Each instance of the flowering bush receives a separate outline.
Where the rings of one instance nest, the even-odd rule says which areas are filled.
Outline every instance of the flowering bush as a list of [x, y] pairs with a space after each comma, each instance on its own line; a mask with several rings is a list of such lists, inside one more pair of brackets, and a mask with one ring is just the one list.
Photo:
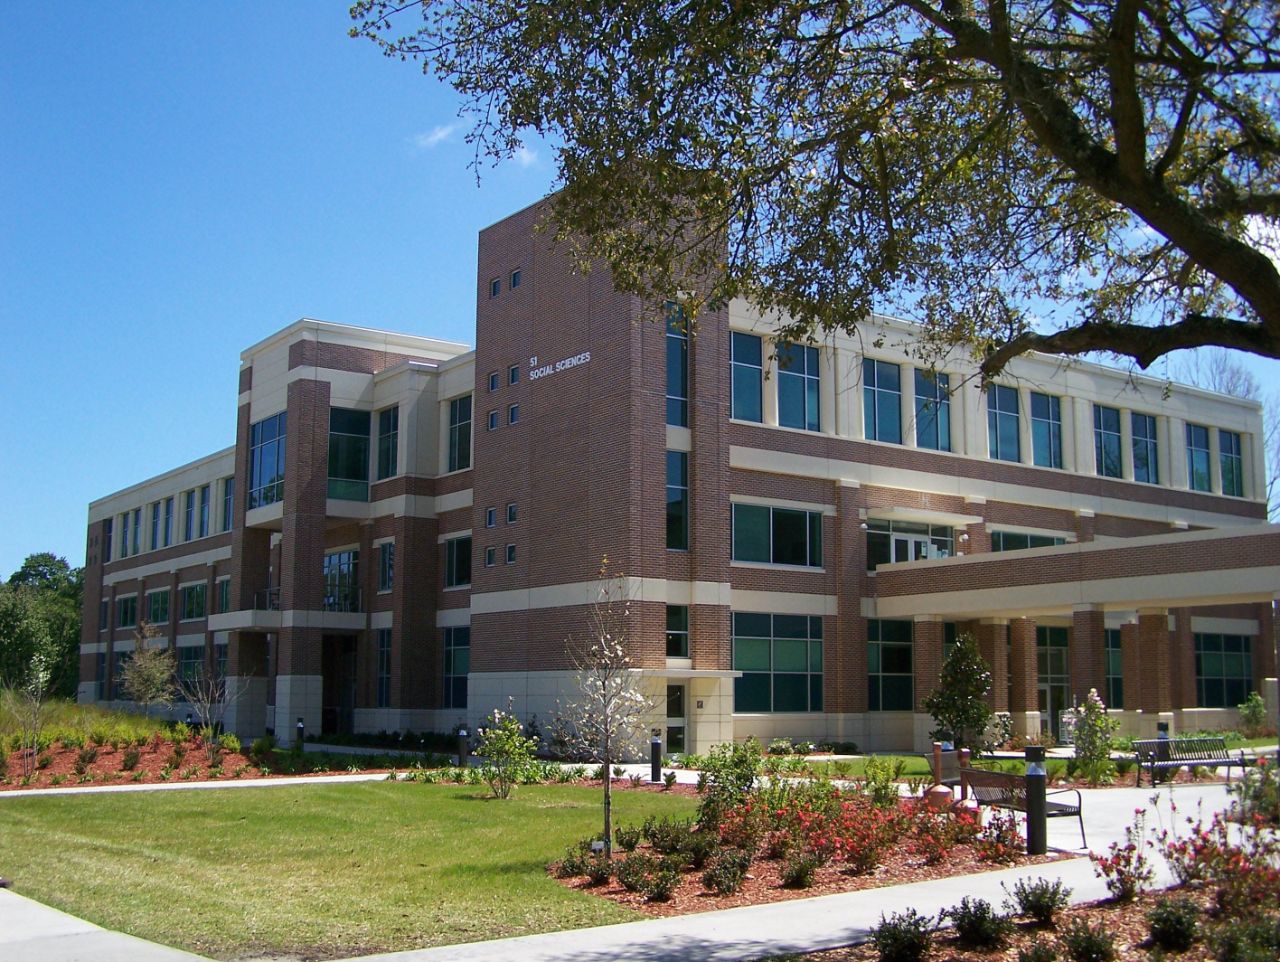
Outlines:
[[955, 847], [956, 835], [953, 825], [953, 819], [942, 813], [933, 812], [922, 808], [915, 813], [912, 846], [913, 852], [927, 864], [932, 865], [943, 861]]
[[1109, 717], [1105, 706], [1095, 689], [1090, 689], [1084, 703], [1075, 710], [1074, 751], [1078, 772], [1091, 785], [1108, 784], [1115, 779], [1115, 767], [1110, 756], [1114, 734], [1120, 724]]
[[1153, 844], [1145, 836], [1145, 809], [1136, 809], [1134, 823], [1125, 830], [1126, 839], [1124, 843], [1112, 842], [1107, 856], [1090, 853], [1090, 858], [1094, 863], [1096, 874], [1104, 880], [1108, 890], [1116, 901], [1130, 901], [1152, 881], [1154, 873], [1145, 850]]
[[1280, 826], [1280, 769], [1265, 756], [1259, 756], [1254, 766], [1247, 770], [1239, 782], [1230, 789], [1237, 797], [1237, 808], [1242, 819], [1249, 820], [1259, 817], [1265, 822], [1273, 826]]
[[978, 858], [982, 861], [998, 863], [1009, 863], [1015, 861], [1025, 849], [1025, 840], [1019, 831], [1017, 818], [1012, 812], [998, 812], [993, 815], [988, 823], [981, 831], [974, 844]]
[[513, 786], [520, 781], [531, 764], [537, 741], [523, 734], [523, 727], [513, 714], [494, 709], [489, 724], [478, 729], [478, 741], [476, 753], [486, 759], [487, 764], [481, 771], [494, 797], [504, 799], [510, 796]]

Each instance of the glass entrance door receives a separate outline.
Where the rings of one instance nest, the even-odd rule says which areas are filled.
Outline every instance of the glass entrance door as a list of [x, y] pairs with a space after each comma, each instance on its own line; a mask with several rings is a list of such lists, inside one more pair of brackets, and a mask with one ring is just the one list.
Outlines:
[[909, 535], [894, 533], [892, 537], [892, 559], [893, 563], [921, 560], [928, 557], [931, 543], [929, 538], [925, 536]]
[[666, 701], [666, 750], [668, 754], [684, 753], [686, 749], [686, 685], [668, 685]]
[[1057, 739], [1061, 738], [1060, 715], [1069, 707], [1070, 689], [1068, 654], [1068, 631], [1065, 627], [1037, 626], [1037, 649], [1039, 704], [1041, 715], [1041, 730]]

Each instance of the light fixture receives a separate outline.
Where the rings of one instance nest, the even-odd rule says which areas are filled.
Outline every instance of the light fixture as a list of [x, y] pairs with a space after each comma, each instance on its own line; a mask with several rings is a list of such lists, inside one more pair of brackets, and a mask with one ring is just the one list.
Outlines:
[[962, 543], [966, 543], [970, 540], [968, 533], [961, 533], [959, 536], [959, 541]]
[[868, 526], [866, 522], [862, 522], [860, 525], [860, 529], [864, 531], [868, 530]]

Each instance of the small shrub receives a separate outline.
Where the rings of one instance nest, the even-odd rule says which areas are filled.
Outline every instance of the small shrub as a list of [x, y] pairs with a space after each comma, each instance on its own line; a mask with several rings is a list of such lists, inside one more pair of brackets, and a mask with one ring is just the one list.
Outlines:
[[509, 798], [512, 790], [532, 761], [534, 752], [538, 745], [537, 740], [524, 734], [522, 725], [512, 713], [494, 709], [486, 725], [479, 728], [476, 753], [486, 759], [488, 763], [483, 770], [484, 778], [488, 783], [493, 797], [501, 799]]
[[707, 889], [719, 895], [733, 894], [739, 890], [745, 880], [751, 861], [748, 853], [736, 849], [722, 850], [708, 865], [702, 876], [702, 882]]
[[633, 788], [640, 788], [644, 782], [644, 778], [642, 774], [638, 773], [634, 773], [629, 776], [629, 781]]
[[605, 883], [613, 876], [613, 865], [611, 859], [602, 851], [588, 855], [585, 861], [585, 873], [591, 885], [601, 885]]
[[145, 775], [145, 771], [137, 770], [132, 773], [129, 780], [132, 782], [141, 782]]
[[617, 864], [615, 874], [616, 880], [629, 892], [639, 892], [644, 889], [650, 875], [656, 870], [658, 862], [655, 858], [641, 853], [631, 852]]
[[240, 752], [242, 745], [238, 735], [228, 732], [222, 734], [218, 739], [218, 745], [222, 751], [233, 754]]
[[982, 861], [1005, 864], [1016, 861], [1025, 850], [1025, 840], [1019, 831], [1017, 817], [1012, 812], [996, 812], [982, 830], [974, 844], [977, 857]]
[[1015, 908], [1018, 913], [1028, 917], [1037, 925], [1044, 927], [1052, 926], [1058, 912], [1068, 907], [1071, 890], [1060, 881], [1039, 878], [1032, 881], [1020, 879], [1015, 882], [1011, 894], [1010, 907]]
[[561, 878], [568, 878], [586, 874], [586, 866], [587, 860], [591, 855], [591, 840], [582, 840], [569, 846], [561, 860], [555, 864], [555, 874]]
[[140, 749], [133, 747], [129, 747], [124, 750], [121, 758], [121, 771], [130, 771], [135, 770], [140, 760], [141, 754]]
[[1092, 927], [1082, 919], [1074, 919], [1062, 929], [1059, 938], [1067, 957], [1073, 962], [1112, 962], [1117, 956], [1113, 935], [1106, 931], [1104, 922]]
[[619, 848], [623, 851], [630, 853], [635, 851], [639, 844], [642, 838], [642, 833], [641, 829], [633, 827], [625, 827], [619, 826], [615, 832], [615, 839]]
[[1140, 891], [1148, 887], [1154, 876], [1154, 872], [1145, 852], [1145, 810], [1140, 809], [1135, 812], [1134, 823], [1125, 829], [1125, 843], [1111, 842], [1107, 855], [1101, 856], [1091, 853], [1090, 857], [1094, 864], [1095, 873], [1103, 879], [1110, 894], [1116, 901], [1132, 901]]
[[665, 816], [660, 820], [650, 815], [645, 821], [642, 827], [642, 835], [656, 851], [662, 854], [673, 854], [681, 851], [686, 839], [692, 832], [692, 824], [690, 820], [673, 819]]
[[942, 915], [952, 920], [957, 937], [963, 945], [981, 949], [993, 949], [1001, 947], [1007, 942], [1013, 927], [1008, 918], [997, 913], [988, 901], [978, 898], [972, 899], [966, 896], [961, 901], [959, 905], [944, 911]]
[[794, 753], [794, 747], [790, 740], [785, 738], [778, 738], [770, 741], [767, 750], [768, 754], [773, 755], [790, 755]]
[[663, 776], [663, 782], [664, 790], [669, 791], [676, 785], [677, 779], [676, 775], [674, 771], [668, 771]]
[[8, 755], [2, 744], [0, 746], [0, 778], [4, 778], [7, 774], [8, 768]]
[[700, 771], [698, 774], [695, 786], [695, 789], [698, 794], [704, 794], [708, 786], [709, 781], [709, 777], [706, 772]]
[[895, 913], [887, 919], [882, 915], [880, 923], [871, 929], [870, 936], [878, 954], [879, 962], [922, 962], [931, 947], [936, 924], [931, 917], [918, 914], [913, 908], [903, 913]]
[[83, 736], [73, 732], [62, 733], [58, 740], [64, 749], [69, 750], [77, 750], [83, 747], [85, 743]]
[[50, 785], [55, 787], [61, 785], [66, 781], [67, 777], [65, 774], [58, 773], [60, 774], [55, 774], [50, 777]]
[[612, 768], [612, 777], [616, 779], [621, 779], [625, 774], [625, 768], [620, 765], [614, 765]]
[[693, 869], [700, 871], [719, 849], [719, 839], [716, 833], [707, 831], [691, 831], [682, 836], [679, 846], [678, 854], [685, 858]]
[[99, 753], [99, 747], [90, 745], [80, 749], [77, 754], [76, 760], [74, 764], [74, 770], [77, 775], [83, 775], [87, 773], [90, 766], [97, 760]]
[[872, 803], [879, 808], [896, 808], [899, 802], [900, 796], [896, 782], [905, 770], [905, 762], [900, 758], [891, 763], [888, 759], [872, 756], [865, 764], [863, 778], [859, 786], [860, 790], [869, 797]]
[[177, 722], [172, 727], [167, 736], [172, 744], [176, 745], [184, 743], [192, 737], [192, 728], [184, 722]]
[[1244, 702], [1238, 705], [1242, 732], [1247, 737], [1252, 738], [1266, 734], [1269, 730], [1269, 720], [1265, 704], [1258, 691], [1252, 691]]
[[787, 855], [780, 869], [780, 876], [784, 886], [790, 888], [807, 888], [812, 885], [815, 873], [821, 861], [814, 853], [804, 850], [794, 850]]
[[1048, 942], [1037, 942], [1018, 951], [1017, 962], [1057, 962], [1058, 956], [1055, 946]]
[[642, 891], [648, 901], [661, 902], [668, 901], [680, 883], [681, 877], [680, 862], [669, 859], [662, 859], [656, 868], [648, 877]]
[[259, 764], [270, 757], [275, 748], [275, 739], [271, 736], [264, 736], [254, 739], [249, 748], [249, 757], [255, 764]]
[[1221, 962], [1272, 962], [1280, 957], [1280, 918], [1272, 918], [1218, 927], [1210, 939], [1214, 957]]
[[1198, 917], [1201, 909], [1193, 900], [1185, 896], [1176, 896], [1158, 902], [1147, 914], [1151, 940], [1154, 944], [1167, 951], [1186, 951], [1198, 937]]
[[36, 761], [36, 768], [42, 770], [48, 768], [52, 761], [51, 755], [46, 752], [38, 755]]

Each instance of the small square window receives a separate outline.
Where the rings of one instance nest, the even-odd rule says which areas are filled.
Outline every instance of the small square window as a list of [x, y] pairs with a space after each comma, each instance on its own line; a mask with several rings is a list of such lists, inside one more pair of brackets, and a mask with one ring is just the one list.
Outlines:
[[518, 517], [517, 504], [513, 502], [507, 505], [506, 513], [507, 523], [512, 524], [516, 522]]
[[501, 282], [499, 278], [493, 278], [489, 283], [489, 294], [490, 298], [495, 298], [499, 296], [501, 287]]
[[510, 565], [515, 563], [516, 559], [516, 547], [513, 543], [506, 546], [506, 564]]
[[488, 413], [488, 430], [493, 431], [498, 427], [498, 412], [495, 410]]
[[486, 509], [485, 516], [485, 525], [488, 529], [496, 526], [496, 508], [491, 507]]
[[499, 375], [496, 371], [490, 373], [488, 377], [488, 391], [493, 392], [499, 388]]
[[509, 368], [508, 375], [508, 383], [512, 385], [519, 383], [519, 369], [518, 365], [513, 365]]
[[512, 290], [519, 287], [521, 283], [521, 269], [516, 269], [511, 272], [509, 285]]
[[485, 547], [484, 562], [485, 567], [494, 567], [496, 564], [496, 548], [492, 546]]
[[514, 404], [509, 406], [508, 413], [508, 420], [509, 424], [516, 424], [519, 420], [519, 404]]

